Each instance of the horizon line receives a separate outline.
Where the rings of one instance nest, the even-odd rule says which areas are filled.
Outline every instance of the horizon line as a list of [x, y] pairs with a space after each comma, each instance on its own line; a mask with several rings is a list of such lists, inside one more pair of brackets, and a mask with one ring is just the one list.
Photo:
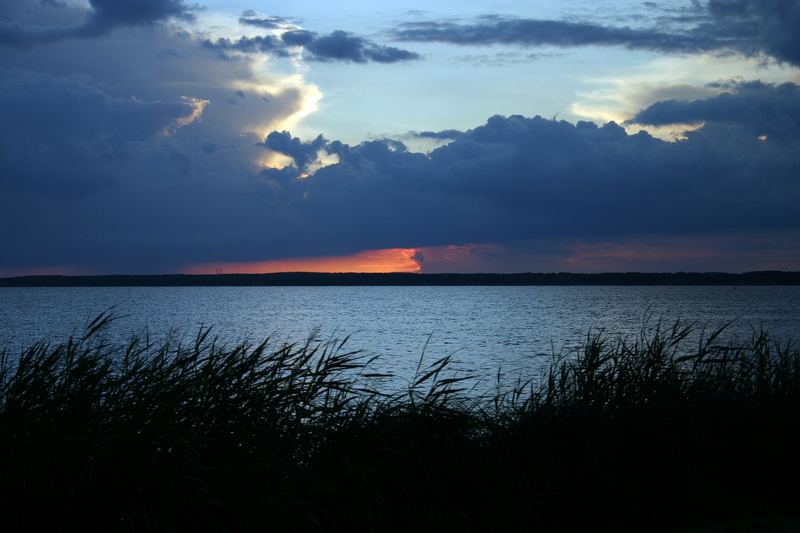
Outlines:
[[32, 275], [0, 278], [0, 287], [135, 287], [154, 286], [158, 287], [193, 286], [470, 286], [485, 286], [628, 285], [800, 285], [800, 271], [783, 271], [765, 270], [739, 273], [719, 272], [612, 272], [590, 273], [565, 272], [477, 273], [426, 273], [404, 272], [373, 273], [309, 272], [288, 272], [253, 274], [230, 273], [226, 274], [115, 274], [93, 275]]
[[381, 272], [359, 271], [312, 271], [294, 270], [274, 272], [230, 272], [202, 273], [171, 272], [151, 273], [115, 273], [93, 274], [26, 274], [11, 276], [0, 276], [0, 280], [27, 278], [82, 278], [115, 277], [208, 277], [231, 276], [269, 276], [292, 275], [319, 275], [342, 276], [352, 275], [367, 276], [438, 276], [457, 275], [492, 276], [533, 275], [626, 275], [630, 274], [643, 275], [688, 274], [712, 274], [739, 275], [765, 273], [800, 274], [800, 270], [786, 270], [765, 269], [741, 271], [737, 272], [720, 270], [677, 270], [643, 271], [629, 270], [585, 272], [567, 271], [526, 271], [504, 272], [463, 272], [453, 271], [447, 272], [391, 271]]

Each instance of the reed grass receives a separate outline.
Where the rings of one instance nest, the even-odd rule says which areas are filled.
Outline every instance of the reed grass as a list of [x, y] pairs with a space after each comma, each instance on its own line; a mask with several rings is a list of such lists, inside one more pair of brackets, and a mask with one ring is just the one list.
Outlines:
[[85, 334], [59, 344], [37, 343], [17, 354], [0, 352], [0, 521], [8, 531], [126, 530], [131, 531], [452, 531], [523, 530], [527, 531], [714, 530], [716, 523], [759, 524], [758, 531], [800, 525], [800, 350], [772, 340], [766, 332], [755, 330], [749, 342], [723, 343], [720, 329], [697, 339], [697, 327], [680, 323], [644, 327], [637, 338], [611, 338], [600, 332], [589, 334], [581, 350], [555, 360], [544, 376], [499, 385], [494, 393], [476, 394], [468, 378], [449, 372], [450, 356], [419, 365], [415, 377], [401, 390], [387, 390], [375, 360], [348, 348], [347, 340], [280, 344], [270, 342], [225, 344], [204, 327], [189, 343], [172, 339], [156, 344], [145, 337], [132, 337], [124, 346], [106, 341], [102, 333], [114, 317], [105, 313], [87, 326]]

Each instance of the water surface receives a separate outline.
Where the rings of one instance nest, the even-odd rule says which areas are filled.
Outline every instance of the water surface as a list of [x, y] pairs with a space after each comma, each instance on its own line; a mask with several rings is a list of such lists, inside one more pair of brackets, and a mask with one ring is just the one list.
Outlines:
[[426, 361], [453, 354], [460, 369], [492, 379], [499, 367], [506, 374], [535, 374], [551, 361], [553, 354], [569, 352], [585, 340], [588, 330], [603, 330], [611, 335], [636, 335], [648, 315], [652, 325], [659, 317], [670, 323], [679, 318], [712, 329], [734, 319], [726, 334], [728, 339], [746, 339], [760, 326], [782, 339], [800, 338], [800, 286], [673, 286], [619, 287], [576, 286], [428, 287], [194, 287], [0, 288], [0, 345], [15, 351], [39, 339], [63, 340], [67, 335], [80, 332], [90, 319], [113, 305], [120, 318], [108, 334], [119, 341], [146, 328], [154, 340], [171, 333], [186, 337], [194, 335], [201, 325], [213, 325], [215, 334], [228, 341], [272, 337], [276, 342], [304, 340], [315, 331], [324, 339], [350, 336], [348, 346], [381, 356], [379, 370], [410, 375], [425, 349]]

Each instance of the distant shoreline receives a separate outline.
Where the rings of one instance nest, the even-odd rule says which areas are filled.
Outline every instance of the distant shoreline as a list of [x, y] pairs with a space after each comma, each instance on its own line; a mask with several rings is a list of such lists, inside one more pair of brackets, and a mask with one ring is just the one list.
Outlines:
[[315, 273], [219, 274], [200, 275], [190, 274], [146, 275], [56, 276], [52, 275], [0, 278], [0, 287], [131, 287], [214, 286], [600, 286], [604, 285], [629, 286], [723, 285], [728, 286], [761, 285], [800, 285], [800, 272], [766, 271], [758, 271], [738, 274], [714, 272], [697, 273], [689, 272], [661, 273], [600, 273], [594, 274], [556, 273], [474, 274], [357, 273]]

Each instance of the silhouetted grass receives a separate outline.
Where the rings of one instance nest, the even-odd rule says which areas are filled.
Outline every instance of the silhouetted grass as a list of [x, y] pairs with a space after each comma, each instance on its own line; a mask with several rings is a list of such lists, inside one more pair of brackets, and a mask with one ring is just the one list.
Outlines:
[[654, 325], [632, 340], [590, 334], [580, 352], [555, 361], [545, 376], [481, 395], [467, 389], [469, 380], [448, 373], [449, 357], [419, 367], [415, 378], [400, 392], [383, 390], [372, 360], [346, 348], [346, 342], [224, 345], [203, 328], [189, 344], [170, 340], [158, 345], [136, 337], [122, 347], [103, 340], [102, 330], [112, 318], [104, 314], [87, 327], [86, 335], [57, 345], [38, 343], [18, 354], [0, 354], [0, 523], [7, 531], [32, 530], [397, 531], [580, 530], [789, 531], [800, 523], [800, 351], [771, 341], [766, 333], [754, 332], [751, 341], [731, 346], [719, 341], [719, 330], [696, 343], [692, 327]]

